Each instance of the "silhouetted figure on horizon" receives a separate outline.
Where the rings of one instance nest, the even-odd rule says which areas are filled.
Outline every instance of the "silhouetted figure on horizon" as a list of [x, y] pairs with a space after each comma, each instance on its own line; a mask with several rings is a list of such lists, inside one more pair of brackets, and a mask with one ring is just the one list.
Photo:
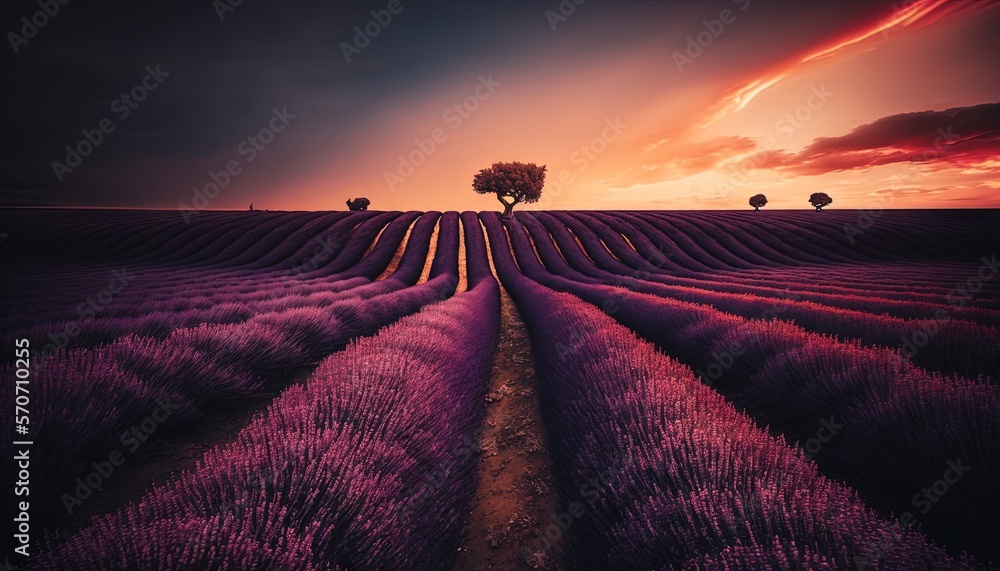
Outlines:
[[364, 197], [354, 198], [353, 202], [351, 199], [347, 199], [347, 204], [348, 208], [352, 211], [366, 211], [370, 204], [370, 200]]
[[252, 212], [254, 211], [254, 208], [253, 203], [250, 203], [249, 207], [249, 211]]

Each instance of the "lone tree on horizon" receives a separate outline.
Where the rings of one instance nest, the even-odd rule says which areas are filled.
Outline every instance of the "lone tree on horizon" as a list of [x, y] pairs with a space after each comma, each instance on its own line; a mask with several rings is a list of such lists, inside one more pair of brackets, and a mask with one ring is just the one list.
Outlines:
[[755, 212], [759, 211], [760, 208], [766, 205], [768, 201], [765, 195], [761, 194], [753, 195], [749, 200], [749, 205], [753, 207]]
[[[539, 200], [544, 182], [546, 171], [546, 165], [538, 166], [532, 163], [509, 162], [511, 163], [494, 163], [491, 167], [481, 170], [475, 175], [472, 185], [476, 193], [483, 194], [495, 194], [499, 202], [504, 205], [504, 210], [500, 217], [501, 220], [508, 220], [512, 215], [513, 207], [520, 202], [533, 203]], [[511, 199], [510, 203], [505, 198]]]
[[832, 198], [828, 194], [824, 193], [813, 193], [809, 198], [810, 204], [815, 207], [817, 212], [821, 211], [823, 207], [827, 206], [833, 202]]
[[347, 204], [348, 208], [352, 211], [366, 211], [370, 204], [370, 200], [364, 197], [354, 198], [353, 202], [351, 199], [347, 199]]

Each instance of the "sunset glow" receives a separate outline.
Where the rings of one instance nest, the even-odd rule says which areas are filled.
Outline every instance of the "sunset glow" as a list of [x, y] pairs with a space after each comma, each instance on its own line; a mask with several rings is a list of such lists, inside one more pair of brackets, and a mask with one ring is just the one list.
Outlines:
[[[208, 209], [243, 209], [251, 202], [268, 209], [342, 209], [347, 198], [367, 196], [375, 209], [492, 209], [491, 200], [471, 192], [472, 175], [495, 161], [522, 161], [548, 165], [548, 179], [538, 209], [743, 209], [750, 195], [766, 193], [771, 208], [803, 208], [810, 192], [830, 192], [836, 208], [997, 207], [1000, 80], [995, 70], [1000, 13], [994, 0], [925, 0], [810, 6], [735, 0], [729, 2], [673, 4], [587, 3], [556, 19], [557, 10], [520, 8], [503, 17], [475, 7], [455, 14], [436, 6], [409, 6], [362, 52], [346, 61], [340, 50], [316, 44], [329, 36], [351, 40], [353, 26], [366, 23], [364, 11], [343, 9], [297, 25], [296, 40], [268, 57], [268, 38], [245, 39], [244, 50], [262, 57], [250, 67], [228, 58], [205, 60], [196, 74], [177, 64], [171, 78], [99, 149], [60, 183], [53, 180], [51, 163], [64, 160], [65, 145], [79, 138], [79, 127], [44, 147], [45, 156], [17, 163], [20, 184], [11, 183], [9, 204], [177, 208], [204, 192], [229, 161], [241, 159], [240, 144], [266, 125], [272, 110], [285, 108], [297, 117], [209, 203]], [[253, 105], [224, 106], [237, 95], [216, 96], [221, 107], [195, 110], [172, 123], [152, 119], [157, 107], [210, 103], [196, 93], [197, 77], [219, 76], [258, 86]], [[249, 20], [267, 16], [246, 6], [240, 16]], [[430, 22], [434, 33], [404, 28]]]
[[151, 2], [25, 1], [11, 5], [2, 125], [0, 257], [7, 293], [1, 300], [9, 380], [0, 384], [9, 423], [0, 473], [17, 505], [1, 528], [14, 547], [0, 557], [3, 569], [548, 570], [685, 569], [987, 569], [1000, 561], [1000, 148], [1000, 0], [342, 0]]

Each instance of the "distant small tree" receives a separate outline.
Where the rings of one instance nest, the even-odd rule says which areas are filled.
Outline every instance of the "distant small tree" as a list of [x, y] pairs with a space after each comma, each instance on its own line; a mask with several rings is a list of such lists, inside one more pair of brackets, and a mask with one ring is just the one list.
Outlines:
[[749, 200], [749, 205], [753, 207], [755, 212], [766, 205], [768, 201], [765, 195], [761, 194], [753, 195]]
[[810, 204], [816, 208], [816, 211], [821, 211], [823, 207], [827, 206], [833, 202], [832, 198], [828, 194], [824, 193], [813, 193], [809, 199]]
[[352, 211], [366, 211], [370, 204], [370, 200], [364, 197], [354, 198], [353, 202], [351, 199], [347, 199], [347, 204], [348, 208]]
[[483, 194], [495, 194], [499, 202], [505, 206], [500, 218], [505, 221], [511, 217], [513, 208], [518, 203], [533, 203], [539, 200], [544, 183], [546, 171], [546, 165], [540, 167], [532, 163], [509, 162], [511, 163], [495, 163], [489, 168], [480, 170], [475, 176], [472, 185], [476, 193]]

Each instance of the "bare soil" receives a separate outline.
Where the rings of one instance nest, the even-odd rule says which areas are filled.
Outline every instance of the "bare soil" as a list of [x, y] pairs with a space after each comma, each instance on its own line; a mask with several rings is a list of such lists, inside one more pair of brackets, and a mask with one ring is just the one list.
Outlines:
[[522, 546], [533, 546], [559, 508], [553, 477], [552, 462], [548, 453], [547, 439], [541, 416], [538, 387], [527, 330], [511, 298], [502, 292], [502, 332], [488, 391], [485, 424], [480, 444], [482, 450], [475, 503], [466, 532], [466, 540], [459, 554], [455, 570], [485, 570], [556, 569], [560, 546], [556, 545], [549, 553], [527, 548], [522, 552]]

